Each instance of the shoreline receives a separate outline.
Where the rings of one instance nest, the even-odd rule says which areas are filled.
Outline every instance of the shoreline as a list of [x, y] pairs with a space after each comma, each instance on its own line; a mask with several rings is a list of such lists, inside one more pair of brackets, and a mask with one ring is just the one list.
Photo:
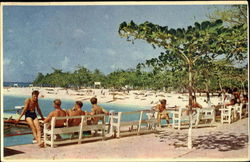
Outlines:
[[[8, 96], [23, 96], [27, 97], [31, 96], [32, 90], [37, 90], [40, 92], [39, 97], [41, 99], [55, 99], [57, 98], [63, 100], [75, 101], [79, 100], [83, 102], [89, 102], [90, 98], [97, 97], [99, 104], [112, 104], [122, 106], [137, 107], [141, 108], [145, 107], [148, 108], [159, 104], [159, 100], [163, 99], [167, 99], [167, 107], [179, 106], [184, 107], [188, 104], [188, 94], [184, 93], [173, 93], [160, 92], [141, 90], [131, 90], [128, 92], [111, 91], [110, 89], [81, 89], [77, 91], [70, 89], [66, 89], [58, 87], [53, 88], [49, 87], [4, 87], [2, 94]], [[207, 96], [197, 94], [197, 100], [203, 107], [207, 107], [207, 103], [205, 101]], [[220, 98], [215, 96], [211, 96], [211, 102], [216, 105], [219, 102]]]
[[[126, 108], [130, 109], [134, 109], [132, 108], [137, 107], [139, 109], [146, 109], [151, 108], [150, 104], [149, 106], [142, 106], [135, 104], [117, 103], [111, 103], [103, 102], [99, 102], [98, 104], [107, 106], [109, 105], [113, 105]], [[19, 97], [27, 97], [27, 98], [31, 96], [27, 95], [23, 95], [9, 94], [8, 94], [3, 94], [3, 96]], [[51, 97], [49, 98], [39, 98], [39, 100], [44, 99], [52, 100], [54, 99], [58, 99], [56, 98]], [[71, 99], [62, 99], [65, 101], [75, 101], [77, 100]], [[90, 104], [90, 101], [86, 101], [89, 102]], [[86, 102], [85, 100], [84, 103]]]

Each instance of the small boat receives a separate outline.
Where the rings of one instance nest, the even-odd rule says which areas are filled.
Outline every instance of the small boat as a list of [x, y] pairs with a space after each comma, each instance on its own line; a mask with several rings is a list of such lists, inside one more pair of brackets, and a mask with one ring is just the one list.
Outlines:
[[23, 105], [21, 106], [17, 106], [13, 107], [16, 109], [16, 114], [21, 114], [22, 111], [24, 107]]
[[[4, 120], [8, 121], [9, 120], [14, 119], [14, 120], [18, 118], [20, 115], [24, 107], [25, 106], [15, 106], [14, 109], [5, 109], [4, 112]], [[25, 116], [24, 116], [20, 119], [23, 120], [25, 119]], [[11, 113], [8, 112], [13, 112]], [[14, 112], [16, 113], [13, 113]]]
[[4, 134], [9, 134], [11, 130], [11, 128], [12, 126], [8, 124], [5, 124], [4, 122]]

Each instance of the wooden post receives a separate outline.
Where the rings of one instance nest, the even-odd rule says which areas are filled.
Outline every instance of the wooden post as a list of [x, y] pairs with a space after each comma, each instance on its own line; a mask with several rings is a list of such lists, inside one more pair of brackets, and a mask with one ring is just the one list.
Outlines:
[[117, 136], [119, 139], [120, 135], [120, 126], [121, 120], [122, 112], [118, 112], [118, 121], [117, 132]]
[[180, 109], [178, 115], [178, 130], [180, 130], [181, 124], [181, 119], [182, 113], [182, 109]]
[[137, 135], [141, 134], [140, 133], [141, 125], [143, 112], [142, 110], [140, 113], [140, 116], [139, 123]]
[[47, 122], [46, 124], [45, 122], [43, 130], [44, 129], [43, 131], [44, 133], [44, 147], [46, 147], [47, 135]]
[[79, 134], [78, 144], [81, 144], [82, 136], [83, 132], [83, 128], [84, 124], [85, 116], [82, 116], [81, 119], [80, 127]]
[[55, 117], [52, 117], [51, 124], [51, 147], [54, 147], [54, 135], [55, 121]]
[[105, 140], [105, 114], [104, 117], [102, 119], [102, 140]]

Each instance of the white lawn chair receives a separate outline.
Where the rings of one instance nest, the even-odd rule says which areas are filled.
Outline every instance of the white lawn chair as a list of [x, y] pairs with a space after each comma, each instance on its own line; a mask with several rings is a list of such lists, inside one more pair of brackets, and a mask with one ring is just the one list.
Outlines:
[[241, 103], [236, 105], [235, 104], [235, 109], [237, 116], [239, 113], [239, 118], [241, 121], [242, 117], [242, 110], [243, 104]]
[[[174, 111], [172, 112], [173, 114], [173, 120], [172, 127], [174, 128], [178, 128], [179, 131], [182, 128], [188, 128], [189, 126], [189, 116], [185, 114], [188, 109], [186, 108], [179, 108], [179, 110], [178, 111]], [[197, 113], [194, 115], [193, 115], [192, 119], [192, 123], [193, 127], [196, 127], [199, 119], [199, 109], [197, 109]]]
[[227, 123], [231, 124], [232, 120], [232, 108], [234, 107], [231, 106], [226, 107], [218, 110], [222, 111], [221, 112], [221, 123], [224, 124], [222, 123]]

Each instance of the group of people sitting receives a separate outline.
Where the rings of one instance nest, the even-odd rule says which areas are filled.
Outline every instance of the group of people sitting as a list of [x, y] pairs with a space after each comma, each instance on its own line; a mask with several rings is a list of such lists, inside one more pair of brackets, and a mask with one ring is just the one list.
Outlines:
[[241, 95], [241, 93], [237, 90], [239, 89], [235, 88], [233, 90], [229, 88], [225, 88], [227, 89], [223, 90], [221, 97], [222, 97], [221, 99], [225, 106], [236, 105], [234, 104], [244, 103], [242, 104], [248, 103], [248, 96], [245, 94]]
[[[247, 111], [248, 97], [246, 94], [241, 95], [241, 94], [236, 87], [232, 91], [230, 88], [226, 88], [225, 91], [224, 89], [220, 95], [221, 99], [222, 102], [218, 105], [214, 106], [216, 114], [216, 115], [220, 115], [219, 107], [220, 108], [224, 106], [226, 107], [229, 106], [242, 103], [242, 111], [243, 115]], [[169, 126], [170, 120], [169, 113], [167, 110], [166, 103], [167, 105], [167, 100], [163, 99], [164, 100], [160, 100], [160, 104], [157, 105], [152, 108], [154, 110], [158, 112], [158, 116], [157, 118], [159, 123], [162, 120], [160, 119], [165, 119], [168, 126]], [[194, 109], [201, 108], [199, 109], [203, 108], [203, 106], [197, 102], [196, 98], [195, 96], [191, 96], [192, 98], [191, 106], [192, 110], [192, 112], [197, 111]], [[188, 106], [187, 104], [186, 108], [190, 108], [189, 104]], [[183, 113], [188, 113], [188, 110], [187, 110]], [[173, 107], [176, 108], [178, 108], [178, 106]]]
[[[167, 101], [166, 99], [162, 99], [161, 101], [160, 99], [160, 104], [157, 105], [152, 108], [155, 111], [159, 112], [157, 117], [158, 121], [158, 123], [160, 123], [161, 119], [165, 119], [168, 127], [171, 125], [169, 125], [170, 123], [169, 111], [168, 113], [167, 109], [166, 104], [167, 106]], [[194, 108], [202, 108], [202, 106], [196, 101], [196, 97], [194, 96], [192, 96], [192, 100], [191, 107]], [[174, 106], [176, 107], [170, 107], [175, 109], [178, 108], [179, 108], [179, 106]], [[187, 105], [186, 108], [188, 108], [191, 106]], [[188, 113], [188, 111], [183, 112], [186, 113]]]
[[[25, 115], [25, 119], [32, 131], [34, 137], [40, 147], [43, 147], [44, 145], [43, 141], [41, 139], [41, 128], [37, 117], [36, 110], [40, 116], [44, 123], [49, 123], [52, 119], [52, 117], [58, 117], [73, 116], [90, 115], [105, 114], [109, 114], [109, 112], [102, 107], [98, 105], [97, 104], [97, 98], [95, 97], [91, 98], [90, 101], [92, 105], [92, 107], [91, 112], [87, 112], [82, 110], [83, 103], [80, 101], [76, 101], [74, 107], [71, 109], [67, 110], [63, 110], [61, 107], [61, 100], [56, 98], [53, 102], [53, 106], [55, 109], [54, 111], [50, 112], [46, 119], [44, 118], [38, 103], [38, 99], [39, 91], [33, 91], [32, 93], [32, 97], [25, 100], [25, 104], [23, 109], [19, 117], [16, 121], [16, 123], [18, 123], [22, 117], [24, 115]], [[75, 126], [80, 124], [81, 120], [81, 119], [76, 118], [74, 119], [69, 119], [68, 122], [68, 126]], [[88, 123], [86, 124], [97, 124], [100, 119], [100, 117], [94, 117], [88, 119]], [[55, 124], [55, 127], [64, 127], [65, 125], [66, 120], [57, 120]]]

